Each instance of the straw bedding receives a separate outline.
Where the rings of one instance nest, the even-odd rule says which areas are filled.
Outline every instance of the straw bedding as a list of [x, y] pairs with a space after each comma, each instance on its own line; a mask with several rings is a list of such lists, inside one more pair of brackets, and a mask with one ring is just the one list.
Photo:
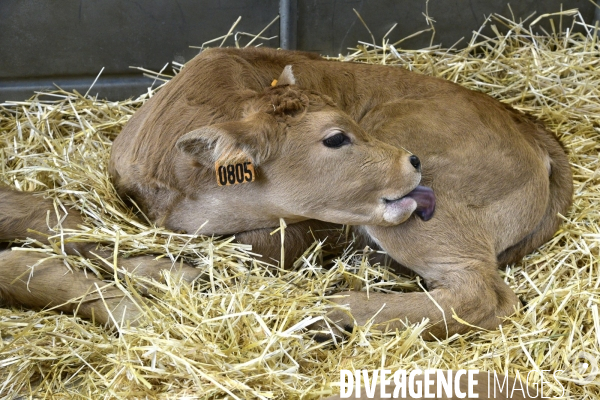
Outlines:
[[[144, 282], [150, 289], [150, 301], [140, 303], [147, 313], [146, 323], [137, 328], [123, 326], [115, 334], [72, 316], [0, 307], [0, 393], [3, 398], [264, 398], [315, 398], [338, 390], [339, 369], [468, 368], [524, 376], [530, 371], [549, 370], [555, 372], [561, 384], [547, 375], [544, 395], [552, 398], [593, 399], [600, 397], [600, 378], [581, 365], [581, 351], [597, 359], [600, 351], [600, 257], [599, 250], [600, 158], [600, 63], [597, 27], [584, 26], [580, 15], [569, 10], [561, 14], [561, 24], [546, 33], [531, 19], [519, 23], [497, 15], [486, 22], [499, 28], [492, 38], [476, 32], [464, 50], [445, 50], [435, 47], [414, 51], [401, 51], [401, 43], [359, 44], [355, 51], [339, 60], [401, 65], [416, 72], [444, 77], [472, 89], [482, 91], [540, 118], [560, 137], [569, 154], [575, 178], [575, 202], [555, 238], [519, 263], [502, 268], [501, 275], [527, 304], [498, 331], [473, 333], [428, 343], [418, 336], [425, 323], [386, 335], [362, 326], [345, 343], [321, 344], [314, 341], [304, 327], [327, 312], [327, 298], [346, 288], [377, 290], [420, 290], [418, 280], [396, 276], [381, 265], [369, 265], [360, 249], [349, 249], [328, 269], [322, 267], [323, 254], [319, 242], [305, 252], [304, 257], [283, 269], [255, 262], [249, 248], [232, 243], [230, 238], [207, 238], [169, 232], [139, 219], [118, 199], [105, 171], [112, 140], [151, 92], [131, 101], [110, 102], [58, 90], [49, 96], [5, 104], [0, 108], [0, 182], [27, 191], [42, 190], [64, 208], [74, 207], [87, 215], [87, 225], [81, 228], [81, 240], [97, 241], [126, 255], [145, 253], [190, 262], [208, 272], [210, 279], [190, 285], [166, 277], [164, 282]], [[88, 274], [99, 274], [90, 262], [32, 242], [25, 246], [65, 260], [64, 285], [68, 284], [70, 269], [86, 269]], [[115, 283], [138, 299], [139, 278], [128, 277]], [[573, 26], [583, 27], [583, 33], [572, 34]]]

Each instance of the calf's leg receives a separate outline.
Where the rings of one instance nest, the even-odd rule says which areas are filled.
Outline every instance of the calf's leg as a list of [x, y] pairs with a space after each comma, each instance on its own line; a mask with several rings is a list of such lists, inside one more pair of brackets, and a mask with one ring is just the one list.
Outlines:
[[329, 316], [331, 321], [347, 331], [356, 323], [363, 326], [372, 316], [376, 327], [383, 330], [403, 329], [406, 323], [419, 323], [426, 317], [430, 323], [424, 334], [425, 338], [441, 338], [473, 329], [470, 325], [487, 329], [496, 329], [505, 317], [511, 315], [520, 304], [518, 298], [500, 277], [497, 270], [496, 251], [494, 247], [494, 237], [480, 225], [466, 223], [476, 216], [468, 215], [468, 210], [455, 210], [447, 211], [441, 206], [433, 220], [425, 222], [413, 217], [405, 223], [394, 227], [366, 227], [366, 231], [388, 254], [402, 265], [411, 269], [423, 278], [428, 292], [391, 293], [344, 292], [337, 294], [334, 303], [349, 307], [349, 311], [338, 307]]
[[[317, 240], [323, 242], [327, 241], [326, 249], [331, 250], [341, 242], [340, 237], [342, 233], [340, 225], [314, 220], [308, 220], [288, 225], [284, 230], [284, 267], [289, 267]], [[240, 243], [252, 245], [252, 252], [258, 254], [261, 260], [271, 264], [276, 264], [280, 263], [282, 258], [281, 249], [281, 236], [280, 232], [272, 233], [276, 228], [268, 228], [242, 232], [235, 235], [236, 240]]]
[[[80, 270], [69, 271], [60, 258], [30, 251], [14, 250], [2, 250], [0, 254], [0, 299], [7, 303], [36, 309], [51, 308], [67, 312], [75, 312], [81, 317], [91, 319], [102, 325], [111, 326], [122, 321], [136, 322], [140, 313], [139, 307], [130, 299], [131, 294], [125, 293], [118, 288]], [[32, 193], [16, 191], [0, 186], [0, 241], [32, 238], [48, 245], [61, 230], [65, 253], [69, 255], [79, 255], [93, 260], [98, 267], [108, 274], [114, 274], [112, 250], [98, 249], [96, 244], [77, 241], [75, 230], [83, 223], [82, 215], [75, 210], [69, 210], [66, 215], [56, 211], [52, 200], [46, 199]], [[184, 263], [174, 263], [166, 259], [156, 259], [151, 256], [138, 256], [127, 258], [117, 257], [117, 271], [120, 276], [124, 272], [138, 276], [162, 281], [162, 271], [169, 271], [184, 280], [190, 282], [198, 278], [203, 272]]]
[[[45, 199], [38, 194], [27, 192], [20, 192], [4, 187], [0, 187], [0, 241], [31, 238], [47, 244], [51, 241], [50, 237], [55, 236], [60, 232], [59, 227], [65, 231], [63, 235], [65, 253], [69, 255], [78, 255], [97, 261], [98, 266], [106, 272], [112, 273], [113, 252], [109, 250], [97, 249], [97, 245], [93, 243], [80, 242], [75, 239], [76, 233], [68, 233], [72, 230], [76, 230], [84, 223], [82, 215], [72, 208], [65, 216], [60, 209], [57, 215], [52, 199]], [[175, 273], [189, 282], [200, 277], [201, 271], [184, 263], [173, 264], [170, 260], [162, 259], [156, 259], [151, 256], [135, 256], [137, 257], [125, 258], [119, 257], [117, 263], [119, 268], [135, 275], [160, 280], [162, 279], [161, 272], [166, 270]], [[110, 260], [108, 264], [100, 259]]]
[[0, 299], [5, 303], [35, 309], [53, 308], [57, 310], [76, 314], [80, 317], [90, 319], [101, 325], [112, 327], [126, 323], [136, 324], [140, 315], [139, 306], [125, 293], [118, 288], [80, 270], [69, 271], [60, 257], [50, 257], [46, 254], [32, 251], [17, 251], [5, 250], [0, 253]]

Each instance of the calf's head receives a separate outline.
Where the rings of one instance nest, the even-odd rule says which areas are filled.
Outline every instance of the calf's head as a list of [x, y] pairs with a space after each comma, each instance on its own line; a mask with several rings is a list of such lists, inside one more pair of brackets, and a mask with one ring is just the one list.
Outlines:
[[[433, 194], [430, 189], [418, 186], [421, 177], [419, 160], [416, 156], [378, 140], [363, 130], [328, 97], [296, 87], [290, 70], [287, 66], [277, 86], [269, 88], [245, 102], [243, 119], [201, 127], [182, 136], [177, 143], [178, 149], [192, 156], [203, 166], [214, 170], [216, 160], [243, 158], [249, 158], [256, 169], [256, 181], [237, 186], [254, 185], [260, 190], [265, 212], [275, 212], [280, 217], [295, 220], [312, 218], [335, 223], [374, 225], [393, 225], [404, 222], [414, 211], [425, 220], [432, 216], [434, 204]], [[244, 190], [225, 187], [218, 188], [224, 195], [228, 191], [232, 197], [244, 196]]]

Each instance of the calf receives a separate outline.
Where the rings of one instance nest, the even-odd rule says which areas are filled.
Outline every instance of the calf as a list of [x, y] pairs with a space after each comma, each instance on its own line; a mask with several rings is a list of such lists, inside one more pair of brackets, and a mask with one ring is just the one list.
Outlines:
[[[496, 271], [499, 264], [514, 262], [549, 239], [559, 224], [558, 213], [566, 213], [572, 198], [572, 177], [566, 154], [555, 137], [538, 123], [487, 96], [443, 80], [412, 73], [401, 68], [326, 61], [312, 54], [264, 49], [215, 49], [202, 52], [133, 116], [113, 144], [109, 170], [120, 196], [134, 200], [153, 221], [170, 229], [218, 235], [234, 234], [267, 258], [279, 253], [279, 243], [273, 243], [269, 234], [282, 218], [288, 223], [286, 249], [293, 256], [313, 239], [305, 233], [312, 227], [347, 223], [370, 244], [386, 251], [395, 261], [422, 276], [430, 293], [380, 293], [346, 292], [335, 301], [349, 309], [336, 308], [329, 316], [343, 331], [374, 317], [380, 329], [394, 329], [429, 318], [428, 338], [464, 332], [474, 326], [494, 330], [520, 303]], [[25, 305], [60, 304], [50, 295], [37, 302], [29, 301], [21, 278], [0, 282], [0, 294]], [[17, 218], [15, 211], [2, 203], [8, 224], [0, 222], [1, 239], [22, 236], [15, 226], [39, 225], [38, 217]], [[90, 290], [79, 288], [68, 295], [83, 297]], [[146, 275], [167, 266], [148, 265]], [[186, 269], [180, 272], [189, 280], [197, 274]], [[467, 325], [451, 317], [455, 312]], [[23, 269], [14, 263], [15, 275]]]

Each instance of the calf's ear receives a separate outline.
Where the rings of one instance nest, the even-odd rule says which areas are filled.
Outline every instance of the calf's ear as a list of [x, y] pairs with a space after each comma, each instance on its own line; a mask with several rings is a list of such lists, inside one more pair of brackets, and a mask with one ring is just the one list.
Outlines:
[[292, 65], [286, 65], [281, 74], [277, 80], [276, 86], [290, 85], [294, 85], [296, 84], [296, 80], [292, 70]]
[[239, 161], [247, 161], [249, 158], [256, 167], [270, 157], [276, 144], [266, 138], [269, 136], [269, 129], [275, 129], [266, 122], [262, 121], [256, 115], [239, 121], [231, 121], [198, 128], [185, 134], [177, 140], [176, 145], [179, 150], [192, 156], [200, 163], [209, 168], [214, 168], [216, 160]]

